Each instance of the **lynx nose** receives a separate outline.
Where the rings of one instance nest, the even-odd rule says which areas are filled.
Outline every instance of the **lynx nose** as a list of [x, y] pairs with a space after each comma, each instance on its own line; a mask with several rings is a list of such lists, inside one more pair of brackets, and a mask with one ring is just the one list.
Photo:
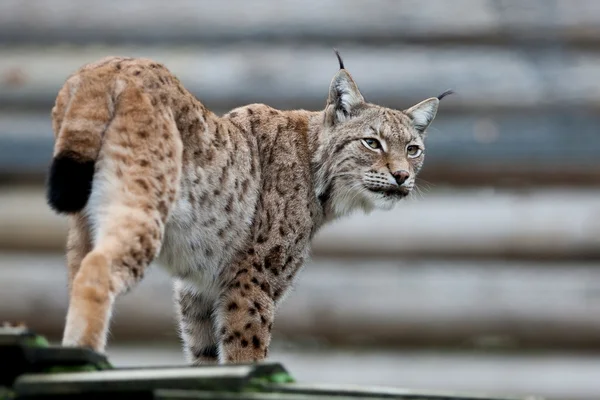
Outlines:
[[392, 175], [399, 186], [401, 185], [409, 178], [410, 174], [408, 171], [404, 170], [400, 170], [398, 171], [392, 172]]

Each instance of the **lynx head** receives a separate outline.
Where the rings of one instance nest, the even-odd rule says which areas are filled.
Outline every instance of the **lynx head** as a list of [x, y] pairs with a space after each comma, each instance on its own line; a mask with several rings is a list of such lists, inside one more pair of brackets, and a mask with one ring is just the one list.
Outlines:
[[352, 77], [344, 67], [342, 59], [336, 51], [340, 65], [340, 69], [331, 82], [320, 135], [317, 166], [317, 194], [322, 202], [337, 216], [343, 215], [359, 208], [367, 212], [376, 208], [389, 209], [413, 190], [416, 177], [424, 162], [425, 149], [424, 138], [426, 130], [435, 117], [440, 99], [453, 92], [447, 91], [439, 96], [427, 99], [405, 110], [395, 110], [367, 103], [364, 99]]

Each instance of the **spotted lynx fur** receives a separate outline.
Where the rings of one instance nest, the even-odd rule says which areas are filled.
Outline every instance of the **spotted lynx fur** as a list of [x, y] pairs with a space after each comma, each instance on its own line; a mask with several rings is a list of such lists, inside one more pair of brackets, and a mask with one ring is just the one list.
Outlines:
[[424, 133], [436, 114], [441, 96], [430, 98], [402, 112], [367, 103], [339, 57], [340, 68], [331, 83], [324, 111], [281, 111], [262, 104], [252, 104], [218, 116], [207, 109], [164, 66], [150, 60], [112, 57], [84, 66], [68, 79], [59, 93], [52, 114], [56, 143], [48, 180], [48, 202], [55, 211], [68, 214], [70, 224], [67, 249], [70, 301], [62, 344], [104, 351], [115, 298], [133, 288], [155, 258], [173, 275], [175, 298], [185, 352], [190, 364], [255, 362], [267, 357], [275, 311], [307, 257], [311, 240], [321, 225], [357, 210], [389, 209], [411, 192], [424, 158]]

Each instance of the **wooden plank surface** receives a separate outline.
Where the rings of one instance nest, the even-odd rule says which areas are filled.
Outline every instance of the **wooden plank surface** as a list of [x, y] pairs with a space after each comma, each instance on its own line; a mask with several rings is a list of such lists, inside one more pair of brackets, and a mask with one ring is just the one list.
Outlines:
[[[597, 395], [600, 391], [600, 368], [599, 357], [596, 353], [576, 354], [566, 352], [503, 354], [488, 352], [453, 352], [430, 350], [425, 351], [382, 349], [378, 350], [357, 348], [329, 349], [325, 346], [306, 343], [299, 344], [283, 343], [276, 339], [269, 357], [273, 361], [282, 362], [296, 380], [302, 383], [377, 385], [441, 391], [474, 392], [501, 395], [530, 395], [527, 400], [540, 400], [539, 396], [549, 400], [597, 400]], [[111, 362], [118, 366], [129, 367], [155, 365], [176, 366], [184, 362], [179, 345], [155, 342], [148, 344], [118, 343], [111, 346], [108, 351]]]
[[[557, 110], [564, 112], [597, 111], [600, 105], [600, 81], [596, 67], [600, 62], [600, 53], [594, 51], [570, 50], [563, 53], [549, 53], [541, 49], [494, 48], [474, 46], [452, 46], [438, 47], [411, 45], [393, 45], [382, 47], [351, 44], [339, 46], [347, 67], [356, 80], [367, 100], [399, 109], [406, 108], [425, 98], [437, 95], [450, 87], [458, 93], [444, 101], [442, 110], [447, 113], [453, 110], [495, 112], [502, 110], [525, 113], [534, 110]], [[198, 45], [180, 46], [46, 46], [0, 47], [0, 106], [50, 109], [58, 91], [68, 76], [82, 65], [109, 55], [119, 55], [151, 58], [164, 63], [181, 79], [185, 86], [210, 108], [223, 110], [254, 102], [266, 103], [279, 108], [295, 108], [322, 109], [330, 82], [338, 66], [331, 47], [323, 45], [268, 45], [261, 42], [217, 47]]]
[[[342, 260], [315, 258], [300, 274], [293, 293], [289, 295], [279, 311], [275, 326], [277, 339], [313, 340], [337, 345], [442, 346], [491, 349], [558, 348], [600, 349], [600, 296], [600, 270], [595, 263], [562, 262], [558, 263], [482, 261], [438, 261], [429, 259], [364, 259]], [[0, 313], [3, 319], [25, 322], [37, 331], [55, 338], [60, 335], [67, 307], [66, 274], [62, 255], [53, 254], [37, 255], [2, 253], [0, 257]], [[135, 290], [118, 300], [111, 337], [116, 340], [153, 341], [173, 341], [176, 335], [170, 280], [162, 270], [154, 266]]]
[[290, 0], [260, 0], [251, 2], [236, 0], [226, 2], [182, 0], [172, 0], [168, 4], [158, 0], [110, 0], [100, 3], [89, 0], [80, 0], [75, 3], [68, 0], [3, 0], [0, 4], [0, 40], [5, 42], [74, 41], [80, 42], [99, 41], [171, 41], [184, 42], [239, 40], [366, 40], [388, 41], [429, 39], [442, 40], [460, 39], [504, 41], [518, 37], [546, 41], [549, 36], [572, 41], [598, 41], [600, 29], [597, 23], [600, 10], [595, 0], [532, 0], [524, 2], [517, 0], [453, 0], [400, 1], [376, 0], [367, 2], [356, 0], [308, 0], [301, 2]]

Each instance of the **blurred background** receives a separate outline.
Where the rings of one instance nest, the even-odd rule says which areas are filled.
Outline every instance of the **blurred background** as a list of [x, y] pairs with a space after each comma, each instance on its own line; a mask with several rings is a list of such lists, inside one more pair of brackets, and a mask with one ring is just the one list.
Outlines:
[[[429, 132], [427, 157], [418, 194], [391, 212], [358, 215], [325, 228], [315, 241], [313, 255], [276, 319], [271, 360], [282, 362], [299, 381], [389, 385], [410, 388], [509, 394], [538, 394], [552, 399], [591, 400], [600, 396], [600, 4], [595, 0], [308, 0], [200, 1], [118, 0], [0, 0], [0, 320], [23, 321], [53, 340], [59, 341], [67, 305], [64, 251], [66, 220], [51, 213], [44, 200], [43, 182], [54, 144], [49, 116], [55, 96], [68, 75], [80, 66], [108, 55], [143, 56], [165, 63], [203, 103], [218, 114], [247, 103], [262, 102], [280, 108], [322, 109], [330, 81], [338, 67], [332, 48], [338, 48], [366, 99], [400, 110], [452, 87], [458, 94], [445, 99]], [[169, 279], [155, 266], [139, 287], [118, 302], [108, 354], [117, 366], [183, 364], [176, 332]]]

